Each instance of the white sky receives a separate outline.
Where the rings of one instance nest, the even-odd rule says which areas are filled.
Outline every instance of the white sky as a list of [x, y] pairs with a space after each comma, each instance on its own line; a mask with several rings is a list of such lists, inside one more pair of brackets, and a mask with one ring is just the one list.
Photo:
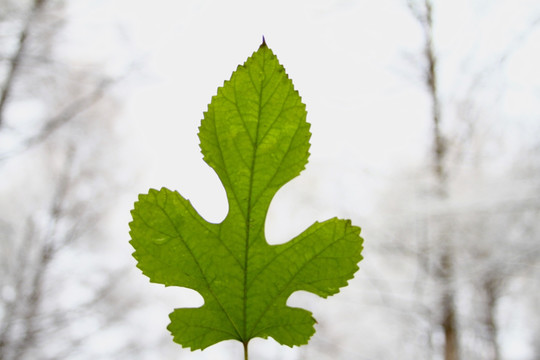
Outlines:
[[[134, 180], [136, 191], [145, 192], [148, 188], [164, 186], [181, 191], [209, 221], [219, 221], [226, 213], [225, 195], [217, 178], [203, 161], [198, 148], [197, 128], [211, 98], [231, 73], [257, 49], [264, 35], [269, 46], [279, 58], [306, 104], [312, 133], [310, 162], [304, 172], [281, 191], [272, 205], [267, 230], [269, 238], [274, 241], [286, 240], [315, 221], [334, 216], [349, 217], [360, 226], [372, 216], [377, 194], [397, 170], [424, 159], [429, 147], [429, 102], [425, 95], [419, 72], [423, 38], [419, 27], [405, 6], [406, 0], [275, 0], [271, 2], [254, 0], [155, 0], [97, 0], [70, 2], [71, 21], [66, 39], [72, 58], [82, 63], [99, 61], [112, 73], [118, 73], [133, 64], [134, 70], [118, 94], [124, 104], [123, 118], [124, 132], [137, 144], [132, 162], [141, 168], [141, 178]], [[464, 78], [484, 63], [490, 63], [494, 49], [504, 49], [525, 27], [526, 14], [540, 14], [538, 1], [478, 1], [476, 7], [466, 0], [441, 1], [436, 16], [440, 52], [446, 71], [441, 79], [446, 88], [459, 90]], [[504, 82], [525, 82], [537, 63], [531, 57], [517, 54]], [[522, 44], [525, 54], [539, 55], [538, 31]], [[219, 359], [224, 347], [192, 355], [191, 359]], [[532, 103], [514, 95], [515, 104], [508, 103], [509, 111]], [[465, 65], [457, 61], [472, 52], [473, 58]], [[284, 348], [278, 356], [284, 358], [292, 352]], [[449, 100], [457, 95], [449, 91], [442, 94]], [[364, 235], [369, 243], [369, 228], [364, 228]], [[330, 301], [321, 301], [322, 308]]]

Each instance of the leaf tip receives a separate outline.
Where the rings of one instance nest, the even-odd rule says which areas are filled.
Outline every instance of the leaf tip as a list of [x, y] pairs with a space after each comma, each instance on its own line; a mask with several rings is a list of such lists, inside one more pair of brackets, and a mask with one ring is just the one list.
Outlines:
[[267, 46], [264, 35], [262, 37], [262, 43], [259, 48], [267, 47]]

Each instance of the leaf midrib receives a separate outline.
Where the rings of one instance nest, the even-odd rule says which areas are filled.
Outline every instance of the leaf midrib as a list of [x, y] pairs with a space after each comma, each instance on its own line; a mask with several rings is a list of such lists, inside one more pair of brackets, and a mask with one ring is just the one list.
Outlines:
[[[246, 232], [244, 252], [244, 271], [243, 294], [243, 342], [246, 343], [250, 340], [247, 335], [247, 293], [248, 271], [250, 230], [252, 206], [253, 184], [257, 152], [259, 144], [258, 142], [262, 107], [261, 105], [262, 99], [262, 93], [264, 85], [262, 83], [259, 92], [257, 122], [253, 149], [252, 154], [251, 169], [248, 189], [249, 189], [247, 213], [245, 218], [246, 224]], [[263, 56], [262, 64], [263, 74], [264, 72], [265, 57]], [[236, 91], [236, 81], [235, 83], [235, 93]]]

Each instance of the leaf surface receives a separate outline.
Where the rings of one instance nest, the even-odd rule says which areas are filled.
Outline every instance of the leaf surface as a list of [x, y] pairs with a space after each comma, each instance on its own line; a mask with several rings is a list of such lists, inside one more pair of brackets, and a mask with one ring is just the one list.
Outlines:
[[254, 337], [271, 337], [282, 344], [290, 346], [305, 344], [314, 333], [315, 320], [308, 310], [286, 306], [286, 301], [293, 292], [303, 290], [325, 297], [337, 293], [358, 269], [357, 263], [361, 260], [362, 242], [360, 228], [351, 225], [350, 221], [334, 218], [321, 223], [317, 222], [289, 242], [270, 246], [265, 239], [264, 225], [270, 202], [279, 188], [299, 174], [307, 164], [310, 134], [304, 104], [273, 52], [264, 44], [238, 68], [213, 97], [199, 129], [200, 146], [206, 162], [216, 171], [226, 190], [229, 208], [226, 218], [219, 224], [209, 223], [198, 214], [189, 201], [176, 192], [164, 188], [141, 194], [132, 211], [133, 220], [130, 224], [131, 241], [137, 265], [152, 282], [190, 288], [200, 293], [205, 300], [201, 308], [179, 308], [170, 314], [171, 323], [168, 327], [176, 342], [193, 350], [205, 348], [223, 340], [234, 339], [246, 344]]

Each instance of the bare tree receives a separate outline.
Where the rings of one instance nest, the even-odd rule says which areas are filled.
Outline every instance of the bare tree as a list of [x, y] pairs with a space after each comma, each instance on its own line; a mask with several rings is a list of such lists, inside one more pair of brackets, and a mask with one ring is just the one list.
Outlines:
[[540, 203], [533, 187], [524, 187], [523, 178], [516, 178], [515, 159], [501, 160], [502, 154], [492, 150], [497, 148], [502, 152], [509, 135], [493, 130], [494, 116], [485, 104], [486, 92], [496, 100], [490, 105], [494, 108], [507, 93], [492, 84], [505, 65], [534, 28], [530, 26], [524, 27], [524, 33], [517, 34], [510, 46], [500, 46], [491, 55], [492, 63], [484, 63], [461, 82], [459, 90], [441, 89], [440, 76], [443, 72], [436, 33], [436, 7], [438, 2], [428, 0], [408, 1], [409, 8], [421, 27], [424, 38], [421, 60], [422, 81], [430, 102], [431, 142], [429, 171], [406, 175], [413, 178], [407, 189], [394, 189], [406, 205], [396, 205], [393, 214], [411, 214], [395, 216], [393, 223], [401, 223], [400, 229], [395, 225], [388, 245], [378, 249], [388, 256], [392, 254], [401, 262], [412, 261], [415, 277], [411, 302], [404, 306], [402, 301], [391, 299], [391, 306], [413, 309], [417, 317], [407, 314], [407, 324], [416, 324], [412, 332], [409, 327], [406, 335], [423, 339], [423, 351], [416, 358], [432, 359], [439, 354], [446, 360], [469, 359], [501, 359], [501, 334], [499, 301], [510, 284], [534, 268], [538, 252], [538, 207]]
[[[54, 42], [64, 22], [62, 15], [64, 4], [63, 0], [33, 0], [25, 1], [1, 0], [0, 7], [5, 15], [0, 21], [0, 28], [6, 34], [0, 38], [4, 52], [0, 54], [2, 69], [0, 80], [0, 135], [10, 137], [9, 145], [3, 144], [0, 149], [0, 162], [21, 152], [36, 144], [40, 143], [79, 114], [99, 101], [106, 92], [108, 87], [114, 83], [113, 79], [97, 74], [91, 69], [86, 70], [75, 69], [54, 54]], [[55, 98], [58, 94], [54, 87], [65, 87], [65, 80], [72, 76], [72, 81], [77, 81], [80, 75], [86, 79], [76, 96], [65, 97], [61, 103]], [[13, 120], [9, 118], [9, 111], [29, 104], [44, 107], [45, 111], [35, 115], [33, 119]], [[78, 75], [73, 77], [75, 71]]]
[[[448, 197], [447, 179], [449, 171], [446, 164], [447, 152], [447, 141], [441, 130], [442, 113], [438, 79], [438, 59], [434, 36], [434, 13], [432, 0], [425, 0], [419, 6], [409, 1], [409, 5], [415, 16], [421, 25], [424, 33], [425, 43], [423, 55], [425, 66], [423, 74], [425, 83], [429, 94], [431, 105], [432, 139], [432, 169], [434, 180], [434, 189], [433, 193], [436, 199], [443, 201]], [[459, 332], [457, 322], [457, 314], [455, 292], [453, 288], [454, 268], [454, 247], [450, 224], [441, 219], [432, 237], [432, 241], [439, 246], [431, 246], [430, 249], [440, 249], [437, 253], [427, 252], [426, 256], [436, 256], [436, 265], [432, 276], [436, 277], [441, 286], [440, 303], [441, 313], [438, 321], [444, 335], [444, 360], [459, 360]], [[425, 263], [432, 262], [428, 259], [421, 262]]]
[[[127, 296], [123, 288], [125, 269], [114, 261], [106, 262], [106, 240], [110, 240], [103, 224], [125, 180], [121, 178], [117, 155], [118, 139], [113, 121], [118, 104], [107, 92], [112, 82], [91, 68], [73, 68], [55, 54], [55, 36], [61, 31], [63, 2], [55, 0], [12, 1], [1, 0], [0, 25], [3, 44], [0, 107], [0, 180], [0, 358], [4, 360], [72, 358], [76, 352], [79, 358], [136, 357], [137, 343], [126, 333], [119, 345], [108, 353], [101, 353], [87, 344], [94, 338], [102, 336], [115, 327], [121, 328], [137, 296]], [[20, 115], [20, 109], [36, 109], [28, 115]]]

